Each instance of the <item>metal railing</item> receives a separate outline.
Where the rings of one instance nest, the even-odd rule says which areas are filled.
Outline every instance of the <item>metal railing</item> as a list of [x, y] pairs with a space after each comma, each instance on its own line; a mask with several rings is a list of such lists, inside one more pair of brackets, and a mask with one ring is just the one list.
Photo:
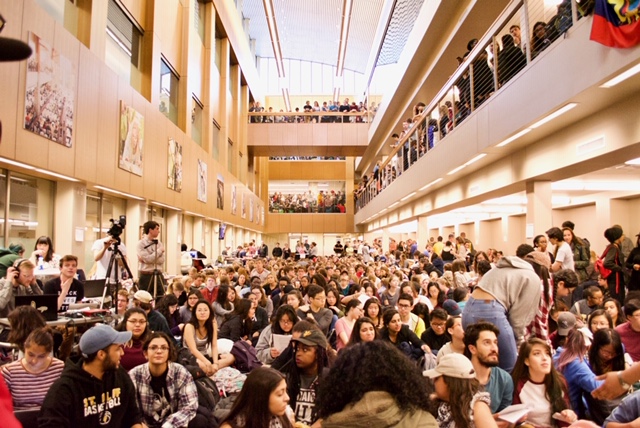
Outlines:
[[572, 0], [563, 0], [557, 7], [557, 13], [545, 21], [545, 14], [549, 14], [542, 2], [533, 3], [526, 0], [510, 3], [480, 40], [472, 39], [468, 45], [468, 50], [463, 56], [458, 58], [459, 66], [433, 100], [427, 104], [419, 103], [414, 107], [414, 117], [409, 121], [403, 122], [403, 131], [392, 144], [393, 151], [383, 160], [378, 161], [363, 177], [359, 187], [354, 192], [356, 211], [365, 206], [421, 158], [437, 145], [441, 144], [452, 131], [524, 69], [555, 41], [559, 39], [583, 16], [591, 12]]

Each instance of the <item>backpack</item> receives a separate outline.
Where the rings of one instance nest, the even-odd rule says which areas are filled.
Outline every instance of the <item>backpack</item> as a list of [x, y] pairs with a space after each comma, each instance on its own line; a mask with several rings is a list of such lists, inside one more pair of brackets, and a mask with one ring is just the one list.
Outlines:
[[611, 270], [604, 267], [604, 259], [610, 248], [611, 247], [607, 247], [601, 256], [596, 260], [595, 265], [595, 269], [599, 272], [600, 276], [604, 279], [608, 278], [612, 271]]
[[236, 369], [243, 373], [248, 373], [255, 368], [261, 367], [262, 364], [257, 357], [255, 348], [243, 340], [238, 340], [232, 346], [231, 353], [235, 358], [235, 365]]
[[193, 365], [185, 365], [185, 367], [191, 374], [197, 389], [198, 399], [198, 406], [197, 413], [202, 415], [208, 422], [207, 426], [212, 427], [218, 427], [219, 425], [217, 420], [214, 415], [217, 406], [221, 398], [219, 390], [216, 383], [204, 373], [204, 371], [197, 364]]

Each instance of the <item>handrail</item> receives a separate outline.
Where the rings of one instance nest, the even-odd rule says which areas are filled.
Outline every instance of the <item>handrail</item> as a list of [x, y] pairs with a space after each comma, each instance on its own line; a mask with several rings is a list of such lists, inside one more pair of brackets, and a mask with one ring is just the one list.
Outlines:
[[[523, 0], [516, 0], [509, 4], [499, 15], [466, 58], [449, 78], [436, 95], [425, 107], [421, 114], [415, 116], [410, 128], [403, 134], [385, 160], [380, 162], [378, 183], [373, 181], [373, 173], [378, 163], [374, 163], [366, 172], [372, 174], [371, 180], [367, 182], [366, 187], [356, 189], [356, 210], [368, 204], [383, 189], [427, 152], [435, 146], [435, 134], [442, 132], [442, 123], [437, 123], [433, 129], [425, 121], [436, 119], [430, 116], [438, 108], [442, 109], [442, 103], [457, 84], [463, 77], [465, 73], [469, 73], [467, 86], [468, 108], [463, 105], [464, 111], [460, 110], [456, 111], [456, 100], [454, 95], [451, 112], [448, 107], [446, 113], [449, 117], [451, 124], [446, 126], [450, 130], [464, 121], [500, 88], [499, 78], [498, 47], [496, 35], [500, 33], [518, 12], [523, 11], [523, 20], [527, 23], [531, 12], [529, 3]], [[490, 42], [493, 48], [492, 89], [489, 93], [484, 93], [479, 105], [476, 105], [474, 89], [482, 89], [481, 83], [474, 82], [474, 77], [485, 77], [489, 74], [474, 73], [474, 63], [484, 54]], [[533, 60], [530, 52], [533, 47], [528, 31], [523, 39], [527, 47], [525, 69]], [[576, 24], [578, 18], [576, 14], [576, 0], [571, 0], [572, 13], [570, 27]], [[395, 172], [389, 165], [399, 160], [402, 164]], [[553, 41], [562, 36], [566, 28], [562, 31], [558, 31]], [[560, 12], [553, 18], [562, 18]], [[458, 112], [463, 114], [461, 118], [456, 117]], [[458, 88], [462, 94], [462, 86]], [[398, 154], [403, 150], [402, 157]], [[446, 137], [446, 131], [441, 138]], [[440, 120], [442, 115], [438, 111]], [[429, 135], [433, 139], [428, 140]]]

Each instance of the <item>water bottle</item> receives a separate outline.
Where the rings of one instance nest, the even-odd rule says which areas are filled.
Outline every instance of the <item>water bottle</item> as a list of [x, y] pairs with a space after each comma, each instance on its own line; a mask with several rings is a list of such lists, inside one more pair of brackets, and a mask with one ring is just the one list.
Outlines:
[[42, 256], [39, 256], [38, 259], [38, 269], [40, 270], [44, 270], [44, 261]]

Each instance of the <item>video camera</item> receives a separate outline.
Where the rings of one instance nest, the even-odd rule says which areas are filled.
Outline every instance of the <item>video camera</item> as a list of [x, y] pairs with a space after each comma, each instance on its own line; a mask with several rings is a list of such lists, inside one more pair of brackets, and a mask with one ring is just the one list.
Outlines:
[[116, 239], [119, 244], [121, 241], [120, 237], [126, 225], [126, 216], [121, 214], [117, 220], [110, 219], [111, 225], [110, 229], [106, 232], [113, 238]]

